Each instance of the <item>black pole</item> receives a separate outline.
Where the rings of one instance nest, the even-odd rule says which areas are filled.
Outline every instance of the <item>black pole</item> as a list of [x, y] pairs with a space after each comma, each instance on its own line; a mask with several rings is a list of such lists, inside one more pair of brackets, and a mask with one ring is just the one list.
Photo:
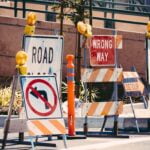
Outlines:
[[15, 0], [14, 3], [14, 17], [17, 17], [17, 3], [18, 5], [17, 0]]
[[10, 101], [9, 109], [8, 114], [6, 121], [6, 123], [4, 129], [4, 134], [2, 144], [2, 149], [6, 148], [5, 147], [8, 134], [10, 123], [11, 116], [12, 112], [13, 105], [15, 98], [15, 92], [17, 87], [18, 79], [18, 73], [16, 69], [14, 79], [13, 80], [12, 93]]
[[81, 74], [81, 48], [80, 44], [81, 46], [81, 41], [80, 40], [81, 36], [79, 32], [78, 33], [78, 41], [77, 54], [76, 58], [78, 59], [76, 59], [77, 61], [76, 65], [77, 63], [76, 72], [76, 91], [75, 89], [76, 93], [76, 97], [79, 98], [80, 92], [80, 86], [79, 82], [80, 84]]
[[89, 12], [89, 17], [90, 15], [89, 19], [89, 22], [92, 27], [93, 22], [92, 19], [93, 14], [92, 11], [92, 0], [89, 0], [89, 6], [90, 4], [89, 9], [90, 7]]
[[23, 0], [23, 18], [27, 17], [26, 16], [26, 2], [27, 1]]
[[63, 23], [64, 15], [63, 17], [64, 14], [63, 1], [61, 3], [61, 7], [60, 20], [60, 35], [63, 35]]

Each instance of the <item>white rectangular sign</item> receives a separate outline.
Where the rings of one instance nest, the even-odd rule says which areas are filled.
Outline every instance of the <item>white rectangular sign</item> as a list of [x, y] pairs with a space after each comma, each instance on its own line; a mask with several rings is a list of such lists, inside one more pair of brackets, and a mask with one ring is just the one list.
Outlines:
[[33, 36], [24, 36], [23, 45], [25, 52], [27, 52], [28, 56], [27, 66], [28, 68], [28, 74], [31, 75], [47, 75], [52, 73], [56, 74], [57, 78], [57, 82], [59, 86], [60, 84], [60, 80], [62, 69], [61, 71], [62, 65], [63, 41], [63, 37], [61, 36], [50, 36], [40, 35], [37, 35]]

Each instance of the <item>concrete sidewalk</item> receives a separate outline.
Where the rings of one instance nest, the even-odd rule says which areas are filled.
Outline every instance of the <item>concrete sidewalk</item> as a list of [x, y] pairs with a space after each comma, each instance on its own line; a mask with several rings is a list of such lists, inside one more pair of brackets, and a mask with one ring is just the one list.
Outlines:
[[[120, 116], [119, 114], [118, 124], [119, 122], [118, 127], [121, 129], [132, 128], [136, 128], [136, 126], [134, 116], [131, 108], [131, 104], [127, 104], [125, 105], [124, 106], [123, 112]], [[138, 123], [140, 128], [147, 129], [149, 128], [150, 130], [150, 108], [146, 109], [144, 107], [143, 103], [136, 103], [135, 105], [134, 103], [135, 112]], [[101, 128], [102, 125], [104, 120], [104, 117], [88, 117], [88, 127], [91, 128]], [[85, 121], [85, 118], [80, 116], [82, 115], [78, 113], [77, 115], [76, 113], [76, 128], [83, 128], [83, 125]], [[106, 128], [112, 128], [113, 126], [114, 119], [113, 117], [109, 117], [106, 123]], [[4, 122], [7, 116], [4, 115], [0, 115], [0, 127], [2, 127], [4, 126]], [[64, 120], [65, 118], [66, 125], [67, 127], [67, 115], [65, 115]], [[12, 118], [16, 118], [18, 116], [12, 116]], [[81, 110], [77, 111], [80, 112], [81, 112]]]

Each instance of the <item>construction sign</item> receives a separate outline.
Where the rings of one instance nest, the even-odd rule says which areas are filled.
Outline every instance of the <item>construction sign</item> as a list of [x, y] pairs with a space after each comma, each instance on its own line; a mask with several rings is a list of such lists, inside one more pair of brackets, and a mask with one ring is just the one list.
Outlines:
[[56, 80], [55, 76], [21, 76], [21, 83], [25, 104], [26, 112], [28, 119], [33, 119], [54, 118], [61, 118], [62, 116], [61, 112], [60, 105]]
[[25, 51], [28, 55], [28, 59], [27, 63], [28, 73], [30, 75], [41, 75], [56, 74], [57, 80], [58, 85], [60, 85], [60, 81], [62, 64], [62, 60], [63, 44], [63, 37], [61, 36], [56, 36], [52, 35], [52, 36], [39, 35], [35, 35], [33, 36], [24, 36], [23, 43], [23, 47]]
[[128, 71], [124, 71], [126, 72], [123, 72], [123, 79], [124, 77], [123, 81], [123, 85], [127, 96], [141, 96], [144, 92], [144, 85], [139, 78], [139, 76], [137, 72]]
[[115, 36], [106, 35], [100, 36], [102, 35], [96, 35], [92, 36], [90, 44], [90, 62], [91, 66], [115, 66], [116, 60], [115, 42]]

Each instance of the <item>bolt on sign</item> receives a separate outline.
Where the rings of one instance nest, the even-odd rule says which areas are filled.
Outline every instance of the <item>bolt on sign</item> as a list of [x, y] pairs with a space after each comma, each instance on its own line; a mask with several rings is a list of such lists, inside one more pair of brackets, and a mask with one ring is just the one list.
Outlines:
[[27, 66], [28, 68], [28, 74], [31, 75], [47, 75], [52, 73], [56, 74], [57, 78], [57, 82], [59, 86], [60, 85], [60, 81], [62, 64], [62, 60], [63, 44], [63, 37], [61, 36], [50, 36], [40, 35], [37, 35], [33, 36], [24, 36], [23, 43], [23, 47], [26, 52], [27, 52], [28, 56]]
[[100, 36], [102, 35], [95, 35], [93, 36], [92, 36], [90, 44], [90, 62], [91, 66], [114, 66], [116, 62], [115, 61], [116, 54], [115, 47], [115, 38], [114, 36], [106, 35]]

